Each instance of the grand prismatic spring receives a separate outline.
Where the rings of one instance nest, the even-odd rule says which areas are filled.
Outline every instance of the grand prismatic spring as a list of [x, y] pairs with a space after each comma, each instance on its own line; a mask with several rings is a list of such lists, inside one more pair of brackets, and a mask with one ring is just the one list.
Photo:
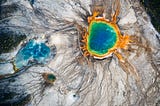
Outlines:
[[92, 24], [91, 22], [90, 34], [88, 40], [88, 47], [87, 47], [90, 52], [96, 55], [101, 55], [99, 56], [106, 54], [109, 50], [110, 49], [115, 46], [116, 43], [118, 38], [117, 39], [117, 35], [114, 29], [115, 28], [113, 28], [110, 26], [102, 22], [93, 22]]
[[[155, 6], [155, 11], [151, 12], [147, 4], [152, 2], [148, 2], [136, 0], [1, 0], [0, 3], [0, 106], [160, 106], [160, 93], [159, 89], [160, 81], [160, 36], [157, 24], [158, 17], [155, 12], [159, 9]], [[156, 1], [156, 5], [160, 5], [160, 3]], [[146, 8], [141, 4], [145, 4]]]

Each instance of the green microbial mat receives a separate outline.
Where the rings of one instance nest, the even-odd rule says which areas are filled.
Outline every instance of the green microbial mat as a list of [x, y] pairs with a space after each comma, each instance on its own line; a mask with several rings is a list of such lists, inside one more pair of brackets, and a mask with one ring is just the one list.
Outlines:
[[48, 76], [48, 80], [51, 81], [57, 80], [56, 79], [56, 77], [54, 75], [50, 74]]

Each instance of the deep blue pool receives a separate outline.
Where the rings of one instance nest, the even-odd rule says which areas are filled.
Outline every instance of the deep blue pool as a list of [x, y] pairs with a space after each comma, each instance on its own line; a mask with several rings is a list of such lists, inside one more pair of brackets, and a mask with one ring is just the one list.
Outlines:
[[22, 66], [27, 66], [29, 62], [30, 61], [31, 61], [39, 63], [45, 63], [48, 58], [49, 58], [50, 54], [50, 49], [49, 47], [44, 44], [46, 43], [40, 43], [33, 40], [29, 41], [23, 48], [22, 47], [16, 56], [15, 60], [15, 64], [16, 68], [19, 68], [17, 69], [24, 67]]

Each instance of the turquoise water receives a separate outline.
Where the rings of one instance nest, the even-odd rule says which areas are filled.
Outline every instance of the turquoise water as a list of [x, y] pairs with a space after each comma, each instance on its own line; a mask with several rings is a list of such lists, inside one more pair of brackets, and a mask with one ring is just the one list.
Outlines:
[[16, 56], [15, 61], [16, 68], [18, 68], [18, 69], [23, 67], [24, 66], [28, 66], [26, 65], [30, 62], [28, 61], [36, 61], [38, 63], [45, 63], [46, 59], [49, 57], [50, 53], [50, 48], [43, 43], [38, 43], [33, 40], [30, 41], [20, 50]]
[[88, 45], [90, 49], [90, 51], [97, 54], [102, 55], [108, 52], [108, 50], [114, 46], [116, 42], [117, 38], [115, 30], [110, 26], [104, 23], [100, 22], [93, 22], [90, 30], [90, 33]]

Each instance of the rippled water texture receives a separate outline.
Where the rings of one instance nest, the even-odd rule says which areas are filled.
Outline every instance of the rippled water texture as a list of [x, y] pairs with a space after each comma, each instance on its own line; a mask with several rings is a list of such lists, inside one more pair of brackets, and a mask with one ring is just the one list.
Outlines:
[[[138, 0], [0, 0], [0, 106], [159, 106], [160, 104], [160, 55], [160, 34], [155, 29], [151, 23], [151, 21], [145, 10]], [[114, 52], [102, 59], [96, 59], [90, 55], [86, 57], [82, 47], [85, 45], [84, 34], [88, 34], [89, 17], [91, 18], [93, 14], [98, 13], [98, 17], [103, 17], [107, 20], [112, 20], [112, 16], [116, 11], [120, 10], [115, 23], [120, 30], [122, 37], [118, 39], [120, 43], [119, 44]], [[110, 47], [114, 46], [117, 39], [113, 28], [100, 24], [92, 27], [93, 32], [91, 35], [90, 48], [102, 54], [106, 52]], [[129, 35], [130, 41], [126, 40]]]

